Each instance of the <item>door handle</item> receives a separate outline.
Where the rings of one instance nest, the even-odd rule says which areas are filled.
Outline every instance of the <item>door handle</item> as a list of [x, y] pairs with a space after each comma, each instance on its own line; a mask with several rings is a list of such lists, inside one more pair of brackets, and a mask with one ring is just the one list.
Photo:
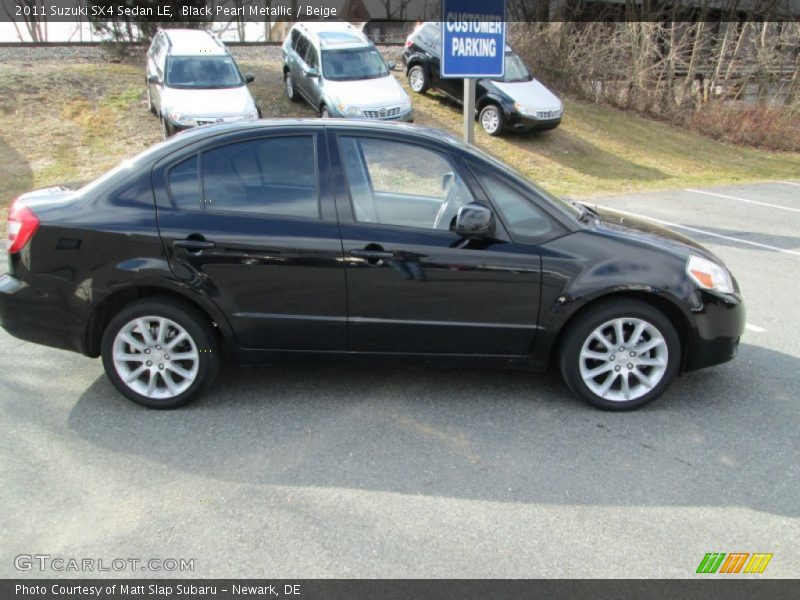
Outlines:
[[374, 260], [381, 259], [391, 259], [395, 257], [395, 253], [393, 252], [378, 250], [350, 250], [349, 254], [354, 257]]
[[176, 240], [172, 243], [174, 247], [186, 249], [190, 251], [200, 251], [213, 248], [215, 247], [215, 243], [210, 241], [190, 239], [186, 239], [182, 240]]

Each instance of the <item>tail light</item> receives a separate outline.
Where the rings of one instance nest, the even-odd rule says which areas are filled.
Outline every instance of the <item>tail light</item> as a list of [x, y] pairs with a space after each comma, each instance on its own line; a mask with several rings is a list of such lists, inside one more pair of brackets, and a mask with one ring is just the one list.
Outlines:
[[413, 44], [413, 42], [411, 38], [410, 37], [406, 39], [405, 46], [407, 48], [411, 48], [411, 47]]
[[12, 204], [8, 212], [8, 221], [7, 225], [8, 239], [8, 253], [12, 254], [21, 250], [33, 236], [39, 226], [39, 220], [34, 213], [17, 199]]

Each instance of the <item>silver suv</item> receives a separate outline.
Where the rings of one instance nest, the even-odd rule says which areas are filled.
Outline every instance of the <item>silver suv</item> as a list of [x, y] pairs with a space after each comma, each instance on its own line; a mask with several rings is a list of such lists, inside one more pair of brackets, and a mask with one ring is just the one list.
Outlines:
[[222, 42], [214, 35], [204, 30], [188, 29], [165, 29], [159, 31], [154, 38], [147, 54], [146, 81], [149, 109], [161, 119], [165, 138], [178, 131], [200, 125], [227, 121], [254, 120], [261, 116], [247, 85], [254, 80], [253, 75], [242, 75], [236, 63]]
[[303, 22], [293, 26], [282, 46], [284, 78], [287, 96], [293, 101], [303, 98], [323, 117], [341, 117], [384, 120], [413, 121], [411, 102], [406, 92], [390, 72], [394, 64], [387, 64], [373, 43], [360, 31], [348, 23], [328, 22]]

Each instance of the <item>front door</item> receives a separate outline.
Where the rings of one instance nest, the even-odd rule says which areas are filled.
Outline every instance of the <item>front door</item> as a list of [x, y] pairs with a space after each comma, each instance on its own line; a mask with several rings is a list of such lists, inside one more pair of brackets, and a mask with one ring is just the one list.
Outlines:
[[472, 241], [457, 236], [451, 229], [458, 208], [479, 198], [471, 175], [458, 168], [446, 151], [397, 139], [374, 138], [358, 132], [331, 134], [330, 147], [346, 176], [346, 184], [336, 190], [347, 272], [349, 349], [357, 351], [505, 355], [526, 355], [531, 352], [537, 328], [541, 275], [540, 258], [534, 245], [516, 244], [500, 231], [497, 239]]
[[158, 224], [174, 276], [209, 297], [228, 317], [238, 343], [243, 348], [293, 350], [343, 350], [346, 343], [346, 290], [340, 238], [327, 173], [323, 128], [310, 127], [301, 129], [291, 128], [266, 135], [253, 133], [246, 140], [209, 141], [204, 148], [178, 156], [155, 168], [154, 180], [158, 203]]

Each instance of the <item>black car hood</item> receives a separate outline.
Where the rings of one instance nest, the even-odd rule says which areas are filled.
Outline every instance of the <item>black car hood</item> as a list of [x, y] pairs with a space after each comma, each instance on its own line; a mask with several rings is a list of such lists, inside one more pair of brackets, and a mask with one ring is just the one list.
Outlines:
[[596, 207], [590, 204], [591, 208], [596, 212], [599, 218], [596, 228], [599, 232], [603, 233], [631, 238], [680, 254], [686, 255], [693, 254], [702, 256], [721, 264], [720, 259], [702, 245], [692, 239], [651, 221], [630, 216], [610, 209]]

